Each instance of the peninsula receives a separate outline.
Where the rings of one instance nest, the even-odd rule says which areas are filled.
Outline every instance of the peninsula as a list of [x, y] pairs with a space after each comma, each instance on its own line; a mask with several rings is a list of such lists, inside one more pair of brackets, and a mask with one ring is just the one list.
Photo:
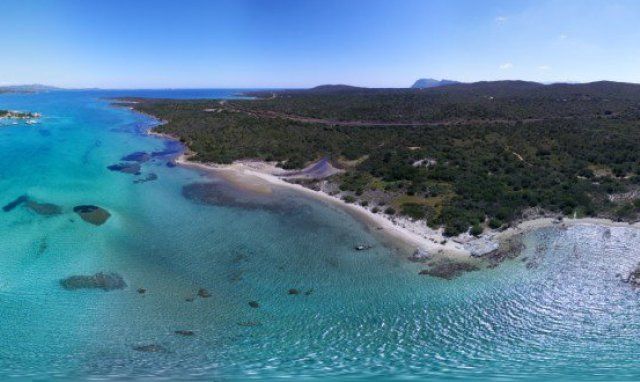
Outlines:
[[592, 217], [634, 222], [640, 213], [640, 131], [638, 124], [640, 112], [640, 85], [610, 82], [546, 85], [520, 80], [451, 85], [426, 89], [374, 89], [343, 86], [323, 86], [313, 89], [246, 93], [252, 100], [187, 100], [127, 99], [127, 105], [166, 122], [156, 128], [157, 132], [177, 137], [192, 151], [189, 160], [213, 164], [236, 163], [327, 194], [381, 216], [415, 232], [434, 231], [443, 237], [479, 236], [484, 232], [495, 233], [522, 222], [539, 218]]

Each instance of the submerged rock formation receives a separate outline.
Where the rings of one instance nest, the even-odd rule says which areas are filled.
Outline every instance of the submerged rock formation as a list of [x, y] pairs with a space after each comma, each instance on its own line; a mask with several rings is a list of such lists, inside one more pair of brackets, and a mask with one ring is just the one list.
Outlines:
[[111, 171], [115, 171], [129, 174], [140, 175], [141, 173], [141, 165], [136, 162], [123, 162], [115, 164], [106, 167]]
[[91, 224], [98, 226], [104, 224], [108, 220], [111, 215], [108, 211], [100, 207], [92, 205], [82, 205], [74, 207], [73, 211], [77, 213], [83, 220]]
[[105, 291], [108, 291], [127, 288], [127, 285], [123, 278], [119, 274], [110, 272], [111, 273], [107, 273], [100, 272], [93, 275], [78, 275], [69, 277], [60, 281], [61, 286], [66, 290], [89, 289], [101, 289]]
[[161, 345], [155, 344], [147, 344], [145, 345], [137, 345], [133, 347], [133, 350], [141, 352], [158, 353], [162, 353], [167, 352], [166, 348]]
[[142, 163], [147, 161], [151, 159], [151, 154], [144, 152], [135, 152], [133, 153], [132, 153], [122, 157], [121, 160], [123, 161], [132, 162], [130, 161]]
[[22, 195], [10, 202], [4, 206], [3, 207], [3, 211], [5, 212], [9, 212], [11, 211], [20, 205], [26, 202], [28, 199], [27, 195]]
[[40, 215], [49, 216], [58, 215], [62, 213], [62, 209], [60, 206], [50, 203], [39, 203], [35, 201], [31, 200], [26, 200], [26, 207], [32, 211]]
[[436, 263], [428, 269], [423, 270], [418, 273], [421, 275], [425, 275], [442, 278], [448, 280], [458, 277], [467, 272], [479, 270], [479, 267], [471, 263], [467, 262], [458, 262], [447, 260]]

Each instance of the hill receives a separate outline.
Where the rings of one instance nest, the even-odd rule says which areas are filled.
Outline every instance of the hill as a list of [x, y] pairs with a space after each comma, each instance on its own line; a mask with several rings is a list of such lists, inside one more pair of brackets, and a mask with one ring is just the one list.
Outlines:
[[457, 84], [461, 82], [446, 79], [438, 80], [433, 79], [429, 78], [424, 78], [416, 81], [412, 86], [412, 88], [422, 89], [426, 88], [430, 88], [450, 85]]

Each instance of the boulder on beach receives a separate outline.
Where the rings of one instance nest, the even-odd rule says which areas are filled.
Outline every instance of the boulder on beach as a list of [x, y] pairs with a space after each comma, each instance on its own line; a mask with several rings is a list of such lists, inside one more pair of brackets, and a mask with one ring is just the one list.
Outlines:
[[140, 163], [134, 162], [122, 162], [120, 163], [114, 164], [106, 167], [111, 171], [115, 171], [129, 174], [140, 175], [141, 171], [141, 167]]
[[26, 200], [26, 207], [37, 214], [47, 216], [51, 216], [58, 215], [62, 213], [62, 209], [60, 206], [50, 203], [39, 203], [35, 201], [31, 200]]
[[108, 211], [100, 207], [92, 205], [80, 205], [75, 207], [74, 207], [73, 211], [77, 213], [83, 220], [91, 224], [98, 226], [104, 224], [108, 220], [111, 215]]
[[127, 288], [127, 285], [123, 278], [119, 274], [111, 272], [107, 273], [100, 272], [93, 275], [77, 275], [69, 277], [60, 281], [61, 286], [66, 290], [89, 289], [101, 289], [105, 291], [108, 291]]

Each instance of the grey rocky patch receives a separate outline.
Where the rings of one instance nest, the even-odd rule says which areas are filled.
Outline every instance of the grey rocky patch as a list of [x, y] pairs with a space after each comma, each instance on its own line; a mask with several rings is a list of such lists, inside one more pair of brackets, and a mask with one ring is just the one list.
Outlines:
[[464, 248], [470, 252], [471, 256], [477, 257], [481, 257], [491, 253], [499, 249], [499, 243], [485, 238], [481, 238], [470, 241], [464, 244]]
[[638, 264], [634, 270], [630, 272], [628, 276], [622, 280], [626, 283], [628, 283], [633, 286], [636, 287], [640, 286], [640, 264]]
[[498, 248], [482, 256], [482, 258], [488, 261], [490, 265], [495, 266], [500, 263], [508, 259], [514, 259], [520, 255], [525, 248], [524, 244], [522, 240], [523, 239], [522, 234], [518, 234], [511, 237], [503, 241], [499, 244]]
[[428, 261], [433, 258], [433, 255], [427, 251], [423, 249], [416, 249], [412, 255], [408, 257], [408, 260], [414, 262], [419, 263], [423, 263]]

